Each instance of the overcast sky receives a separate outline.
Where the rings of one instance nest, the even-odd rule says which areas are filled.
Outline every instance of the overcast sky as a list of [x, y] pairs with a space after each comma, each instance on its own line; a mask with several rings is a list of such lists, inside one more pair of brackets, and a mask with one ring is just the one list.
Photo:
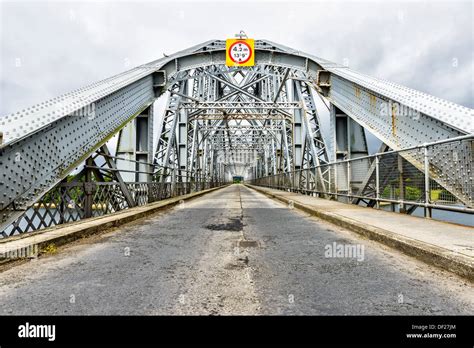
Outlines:
[[1, 84], [0, 115], [5, 115], [141, 64], [210, 39], [223, 39], [231, 37], [242, 29], [251, 37], [268, 39], [336, 62], [348, 64], [352, 69], [402, 84], [469, 107], [474, 108], [473, 91], [473, 1], [340, 2], [305, 2], [241, 1], [158, 1], [152, 2], [106, 1], [74, 2], [58, 1], [6, 2], [1, 0], [1, 35]]

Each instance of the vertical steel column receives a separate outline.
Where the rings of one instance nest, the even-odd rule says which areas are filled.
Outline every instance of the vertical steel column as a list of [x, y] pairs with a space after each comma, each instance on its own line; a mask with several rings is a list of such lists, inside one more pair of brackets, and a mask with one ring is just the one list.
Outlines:
[[177, 130], [176, 138], [178, 150], [178, 167], [180, 171], [186, 171], [188, 168], [188, 110], [181, 109], [177, 114], [178, 119]]
[[375, 168], [376, 172], [376, 208], [379, 209], [380, 207], [380, 200], [379, 202], [380, 194], [380, 188], [379, 183], [380, 179], [379, 174], [379, 155], [377, 155], [375, 156], [376, 166]]
[[[84, 217], [87, 218], [92, 217], [93, 196], [94, 192], [94, 186], [95, 186], [92, 180], [92, 171], [90, 168], [86, 168], [85, 171], [84, 194], [85, 192], [84, 207]], [[86, 166], [89, 167], [94, 165], [94, 161], [93, 161], [92, 157], [88, 157], [86, 161]]]
[[[330, 128], [331, 150], [330, 155], [331, 161], [336, 161], [354, 159], [359, 157], [368, 155], [368, 148], [364, 129], [347, 115], [331, 103], [330, 106]], [[360, 191], [362, 184], [369, 170], [369, 163], [365, 161], [360, 162], [354, 162], [349, 165], [351, 171], [342, 171], [337, 174], [337, 165], [335, 170], [336, 176], [340, 174], [339, 179], [335, 181], [336, 191], [346, 191], [351, 193], [354, 191]]]
[[[134, 119], [127, 124], [119, 133], [116, 151], [116, 157], [123, 158], [127, 161], [119, 160], [115, 161], [118, 169], [123, 170], [122, 177], [125, 182], [152, 182], [152, 174], [145, 174], [148, 172], [153, 172], [153, 167], [151, 164], [153, 160], [152, 147], [153, 149], [153, 105], [151, 105], [144, 110]], [[132, 172], [137, 171], [137, 173]]]
[[[293, 130], [293, 166], [292, 170], [296, 171], [302, 167], [303, 163], [304, 150], [303, 145], [304, 134], [303, 133], [302, 113], [302, 109], [293, 109], [293, 122], [292, 126]], [[297, 91], [296, 82], [292, 81], [290, 90], [292, 101], [300, 101], [299, 95]]]
[[118, 160], [116, 162], [117, 166], [120, 170], [124, 170], [122, 177], [125, 181], [129, 182], [133, 182], [137, 181], [136, 174], [132, 172], [135, 171], [136, 165], [133, 161], [137, 160], [136, 159], [136, 150], [137, 138], [136, 119], [132, 119], [119, 133], [118, 140], [116, 148], [116, 156], [121, 158], [126, 159], [126, 161]]
[[404, 201], [405, 196], [404, 179], [404, 178], [403, 157], [399, 154], [398, 153], [396, 154], [397, 158], [397, 167], [399, 175], [399, 202], [400, 200], [399, 207], [399, 212], [401, 213], [405, 213], [406, 211]]
[[154, 172], [152, 164], [153, 160], [153, 109], [153, 105], [151, 105], [136, 118], [136, 127], [137, 133], [135, 159], [137, 162], [136, 170], [142, 173], [137, 173], [135, 182], [152, 182], [152, 174], [146, 174]]
[[346, 162], [347, 168], [347, 192], [349, 201], [350, 203], [352, 193], [351, 182], [351, 162], [349, 161]]
[[425, 199], [424, 216], [428, 218], [432, 218], [432, 209], [427, 205], [431, 203], [430, 190], [430, 184], [429, 167], [429, 163], [428, 148], [426, 145], [423, 147], [424, 151], [424, 167]]

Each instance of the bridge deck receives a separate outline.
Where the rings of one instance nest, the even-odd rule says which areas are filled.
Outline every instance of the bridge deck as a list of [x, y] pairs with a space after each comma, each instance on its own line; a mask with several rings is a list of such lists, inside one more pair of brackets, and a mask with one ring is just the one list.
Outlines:
[[268, 194], [275, 195], [313, 208], [318, 211], [326, 213], [340, 219], [347, 219], [371, 227], [384, 230], [389, 234], [402, 237], [428, 245], [443, 249], [447, 252], [464, 255], [471, 258], [474, 263], [474, 228], [467, 226], [402, 214], [373, 209], [314, 197], [306, 195], [261, 187], [254, 187], [257, 189]]
[[[19, 265], [0, 274], [0, 314], [278, 314], [471, 314], [474, 310], [474, 290], [466, 280], [371, 241], [283, 204], [242, 185], [232, 185], [184, 203], [174, 208], [125, 225], [109, 233], [89, 238], [65, 247], [55, 255]], [[335, 243], [364, 246], [361, 260], [349, 257], [337, 258], [325, 257], [325, 246]]]

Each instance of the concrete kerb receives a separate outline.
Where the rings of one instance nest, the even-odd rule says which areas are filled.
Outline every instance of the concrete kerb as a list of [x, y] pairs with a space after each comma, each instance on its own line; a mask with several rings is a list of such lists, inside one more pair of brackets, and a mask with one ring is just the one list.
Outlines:
[[[192, 199], [222, 188], [229, 185], [225, 185], [218, 187], [209, 189], [171, 198], [141, 206], [98, 217], [81, 220], [76, 222], [59, 225], [33, 232], [5, 238], [0, 240], [0, 254], [5, 254], [11, 251], [17, 251], [21, 249], [34, 248], [41, 255], [46, 248], [51, 245], [58, 247], [74, 241], [83, 238], [108, 230], [145, 217], [164, 209], [179, 204], [180, 201], [184, 201]], [[0, 262], [0, 272], [6, 268], [26, 260], [26, 258], [7, 258]]]
[[467, 279], [471, 282], [474, 282], [474, 261], [470, 258], [450, 250], [446, 249], [403, 236], [398, 235], [394, 233], [375, 226], [367, 225], [358, 221], [342, 216], [336, 213], [317, 210], [313, 207], [300, 203], [279, 195], [271, 193], [262, 188], [246, 184], [246, 186], [279, 201], [288, 204], [291, 200], [295, 208], [344, 228], [351, 230], [369, 239], [377, 241], [418, 259], [428, 264], [447, 270]]

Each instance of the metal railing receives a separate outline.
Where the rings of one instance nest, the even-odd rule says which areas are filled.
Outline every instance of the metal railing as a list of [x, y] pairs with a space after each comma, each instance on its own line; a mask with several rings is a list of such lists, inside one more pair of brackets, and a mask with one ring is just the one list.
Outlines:
[[474, 136], [473, 134], [394, 151], [389, 151], [361, 157], [333, 162], [324, 165], [253, 179], [249, 183], [260, 186], [301, 193], [379, 208], [389, 205], [392, 211], [411, 213], [418, 207], [423, 207], [425, 217], [431, 217], [432, 209], [440, 209], [473, 214]]
[[[13, 223], [0, 233], [0, 238], [33, 231], [57, 225], [93, 217], [101, 216], [131, 208], [127, 200], [126, 195], [120, 183], [115, 181], [86, 181], [83, 176], [82, 180], [64, 181], [58, 184], [31, 207]], [[207, 181], [192, 175], [185, 170], [153, 165], [153, 168], [159, 170], [149, 173], [154, 181], [148, 182], [123, 182], [132, 200], [132, 206], [141, 206], [161, 200], [225, 185], [227, 182], [215, 181]], [[92, 169], [112, 170], [109, 168], [87, 166], [84, 167]], [[119, 172], [131, 172], [127, 170], [113, 169]], [[145, 172], [133, 171], [138, 174]], [[110, 156], [120, 160], [126, 160]]]

